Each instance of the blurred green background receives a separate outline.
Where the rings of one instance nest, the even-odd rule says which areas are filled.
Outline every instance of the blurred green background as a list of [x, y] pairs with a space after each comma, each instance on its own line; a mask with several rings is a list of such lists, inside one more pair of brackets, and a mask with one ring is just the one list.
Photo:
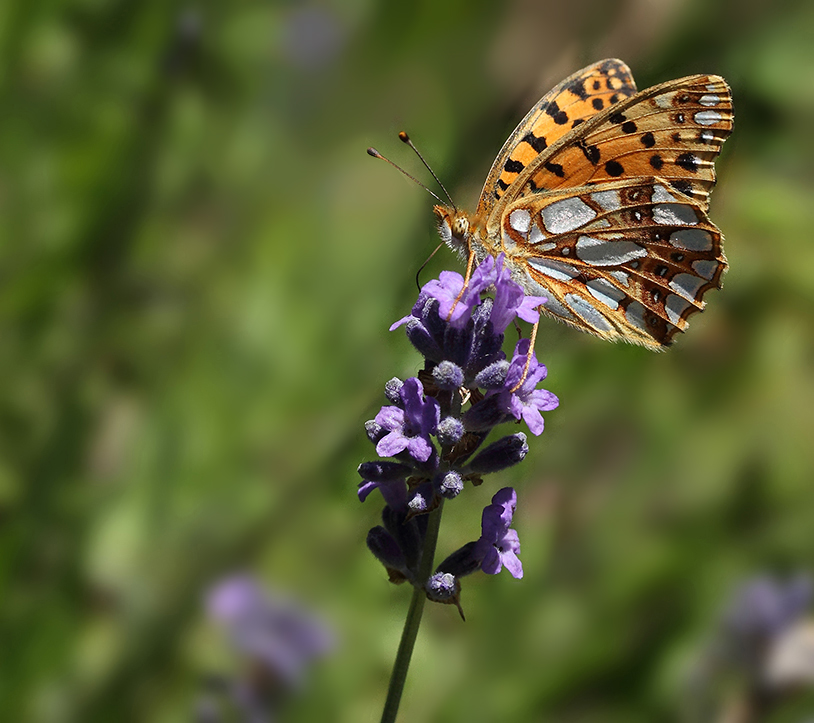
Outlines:
[[[720, 160], [710, 215], [726, 235], [731, 271], [682, 339], [666, 354], [602, 342], [547, 320], [536, 345], [560, 404], [524, 463], [447, 506], [439, 555], [479, 535], [480, 511], [499, 486], [516, 485], [524, 580], [478, 575], [464, 580], [465, 625], [450, 606], [428, 606], [402, 708], [404, 721], [677, 721], [685, 672], [736, 582], [753, 573], [814, 568], [814, 132], [814, 3], [759, 0], [635, 0], [388, 2], [169, 2], [165, 0], [6, 0], [0, 8], [0, 718], [11, 721], [188, 721], [201, 674], [233, 665], [228, 650], [203, 617], [204, 590], [225, 571], [249, 570], [318, 611], [338, 632], [337, 651], [314, 670], [309, 689], [289, 710], [287, 721], [378, 721], [410, 591], [390, 584], [364, 545], [366, 530], [378, 522], [381, 499], [356, 500], [357, 464], [374, 456], [361, 426], [380, 406], [386, 379], [414, 374], [421, 361], [401, 333], [386, 330], [415, 300], [415, 272], [436, 243], [430, 197], [364, 153], [369, 144], [426, 177], [395, 132], [408, 129], [460, 205], [473, 208], [487, 170], [508, 132], [542, 93], [579, 67], [605, 57], [622, 57], [632, 68], [640, 88], [693, 72], [720, 73], [732, 84], [737, 124]], [[461, 265], [443, 250], [423, 276]], [[810, 698], [776, 720], [797, 720], [814, 706]]]

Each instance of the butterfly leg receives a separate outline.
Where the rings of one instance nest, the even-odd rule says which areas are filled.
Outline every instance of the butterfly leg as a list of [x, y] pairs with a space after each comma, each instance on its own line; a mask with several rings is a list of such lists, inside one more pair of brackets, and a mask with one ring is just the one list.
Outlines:
[[464, 281], [462, 288], [451, 307], [447, 320], [448, 321], [451, 317], [454, 310], [467, 288], [470, 280], [475, 260], [475, 254], [473, 250], [470, 250], [467, 265]]
[[[518, 382], [511, 388], [510, 392], [513, 393], [520, 388], [527, 378], [532, 356], [534, 353], [534, 349], [539, 323], [539, 316], [532, 328], [529, 346], [522, 375]], [[536, 309], [541, 316], [542, 313], [542, 305]]]

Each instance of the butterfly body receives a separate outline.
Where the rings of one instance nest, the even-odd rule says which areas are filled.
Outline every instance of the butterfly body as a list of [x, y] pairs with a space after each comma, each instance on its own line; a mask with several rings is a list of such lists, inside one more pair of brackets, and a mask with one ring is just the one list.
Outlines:
[[656, 349], [665, 348], [687, 325], [687, 317], [704, 307], [703, 295], [711, 288], [719, 288], [726, 266], [721, 233], [707, 217], [708, 197], [715, 180], [713, 163], [732, 127], [732, 105], [728, 86], [719, 76], [698, 75], [671, 81], [637, 93], [630, 71], [620, 60], [606, 60], [579, 71], [542, 98], [513, 132], [492, 166], [474, 215], [446, 206], [435, 206], [441, 237], [451, 248], [479, 262], [503, 252], [512, 275], [529, 294], [548, 296], [545, 313], [580, 329], [609, 340], [623, 340]]

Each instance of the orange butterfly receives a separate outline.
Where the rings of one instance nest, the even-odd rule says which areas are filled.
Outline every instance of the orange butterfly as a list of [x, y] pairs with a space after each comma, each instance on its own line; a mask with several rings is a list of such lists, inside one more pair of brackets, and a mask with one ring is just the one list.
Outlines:
[[733, 128], [732, 98], [726, 82], [717, 75], [698, 75], [681, 78], [638, 92], [630, 71], [622, 61], [611, 58], [586, 67], [560, 83], [534, 106], [504, 144], [489, 173], [474, 215], [443, 205], [435, 206], [441, 238], [451, 247], [477, 262], [503, 252], [512, 276], [529, 294], [549, 297], [543, 310], [553, 317], [608, 340], [623, 340], [659, 350], [669, 345], [677, 332], [686, 330], [689, 315], [704, 308], [703, 295], [710, 289], [719, 287], [727, 265], [722, 246], [722, 235], [707, 217], [709, 193], [715, 182], [714, 161]]

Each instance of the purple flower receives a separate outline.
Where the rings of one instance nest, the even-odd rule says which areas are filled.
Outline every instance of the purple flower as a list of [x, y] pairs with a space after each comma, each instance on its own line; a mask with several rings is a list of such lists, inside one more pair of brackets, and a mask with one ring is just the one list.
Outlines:
[[516, 508], [516, 494], [513, 488], [507, 487], [498, 491], [492, 498], [492, 503], [483, 510], [482, 521], [482, 534], [475, 547], [475, 557], [482, 558], [481, 569], [488, 574], [498, 574], [504, 565], [515, 579], [523, 578], [522, 564], [517, 556], [521, 551], [517, 532], [509, 528]]
[[724, 615], [724, 626], [732, 635], [757, 640], [768, 640], [777, 636], [800, 619], [805, 613], [812, 601], [812, 581], [807, 575], [799, 575], [785, 584], [769, 576], [759, 576], [748, 581], [737, 591]]
[[500, 253], [497, 258], [495, 265], [496, 272], [494, 304], [491, 315], [491, 320], [496, 332], [502, 333], [517, 316], [530, 323], [536, 323], [539, 318], [539, 312], [535, 309], [547, 301], [546, 297], [525, 296], [524, 292], [521, 286], [512, 280], [509, 270], [504, 266], [504, 254]]
[[308, 664], [314, 659], [327, 653], [333, 644], [332, 637], [325, 627], [292, 602], [285, 602], [270, 595], [251, 576], [239, 575], [224, 579], [211, 590], [207, 598], [207, 609], [210, 617], [224, 627], [236, 649], [261, 664], [273, 679], [280, 680], [293, 689], [302, 684]]
[[432, 454], [434, 448], [429, 436], [435, 433], [440, 417], [440, 408], [435, 399], [429, 397], [425, 399], [421, 382], [416, 378], [408, 378], [399, 391], [403, 407], [389, 406], [383, 407], [375, 418], [375, 422], [389, 432], [377, 443], [376, 450], [381, 457], [392, 457], [405, 450], [414, 459], [420, 462], [426, 462]]
[[506, 376], [503, 389], [497, 392], [499, 405], [502, 410], [518, 419], [524, 420], [532, 434], [538, 436], [544, 431], [544, 421], [540, 411], [550, 411], [558, 407], [559, 401], [554, 394], [546, 390], [536, 389], [536, 385], [547, 376], [546, 365], [540, 364], [532, 352], [526, 377], [515, 391], [514, 388], [522, 378], [528, 357], [529, 339], [521, 339], [516, 346], [515, 351]]

